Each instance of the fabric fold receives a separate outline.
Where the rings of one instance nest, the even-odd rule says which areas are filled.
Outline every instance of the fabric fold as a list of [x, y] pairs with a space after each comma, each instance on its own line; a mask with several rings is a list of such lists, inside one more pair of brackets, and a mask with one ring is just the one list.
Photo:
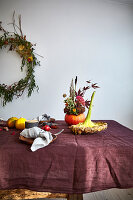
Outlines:
[[53, 139], [52, 133], [47, 131], [45, 131], [41, 129], [38, 127], [32, 127], [34, 128], [25, 129], [19, 134], [23, 136], [26, 138], [35, 138], [35, 139], [31, 147], [31, 151], [33, 151], [33, 152], [48, 145]]

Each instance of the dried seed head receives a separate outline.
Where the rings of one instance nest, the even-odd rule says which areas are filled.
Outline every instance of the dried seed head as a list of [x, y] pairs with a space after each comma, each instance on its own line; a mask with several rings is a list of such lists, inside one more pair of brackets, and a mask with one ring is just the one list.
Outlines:
[[65, 94], [63, 94], [64, 99], [67, 95]]

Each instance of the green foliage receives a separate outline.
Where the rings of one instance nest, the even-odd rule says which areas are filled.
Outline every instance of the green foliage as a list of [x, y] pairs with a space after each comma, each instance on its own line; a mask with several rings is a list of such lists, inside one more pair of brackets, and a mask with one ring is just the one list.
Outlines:
[[68, 97], [68, 98], [64, 100], [65, 106], [66, 111], [68, 112], [69, 110], [69, 114], [79, 115], [77, 114], [79, 114], [77, 109], [76, 108], [76, 103], [77, 102], [73, 101], [72, 97]]

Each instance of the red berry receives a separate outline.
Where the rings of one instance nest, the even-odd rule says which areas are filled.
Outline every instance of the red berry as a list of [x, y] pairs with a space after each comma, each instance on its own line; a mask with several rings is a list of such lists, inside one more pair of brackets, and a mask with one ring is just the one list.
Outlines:
[[27, 62], [31, 62], [31, 59], [30, 58], [26, 59], [29, 61]]
[[53, 129], [57, 129], [58, 128], [57, 125], [51, 125], [52, 130]]
[[49, 127], [51, 126], [45, 125], [44, 128], [45, 131], [50, 131], [51, 128]]
[[3, 43], [7, 45], [8, 43], [8, 41], [6, 41]]

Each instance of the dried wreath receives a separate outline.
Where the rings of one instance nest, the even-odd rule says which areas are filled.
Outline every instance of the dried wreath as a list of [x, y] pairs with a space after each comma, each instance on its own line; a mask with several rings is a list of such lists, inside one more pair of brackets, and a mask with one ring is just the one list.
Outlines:
[[[5, 30], [2, 26], [2, 22], [0, 22], [0, 31], [3, 31], [3, 35], [1, 36], [0, 37], [0, 49], [5, 48], [8, 46], [9, 46], [9, 51], [16, 51], [22, 59], [21, 70], [22, 71], [24, 67], [27, 67], [26, 71], [26, 75], [25, 78], [22, 79], [17, 82], [13, 83], [13, 84], [8, 86], [5, 84], [0, 84], [0, 97], [2, 100], [2, 105], [5, 106], [7, 102], [12, 102], [14, 96], [19, 97], [22, 95], [26, 88], [28, 89], [28, 97], [31, 96], [31, 95], [35, 88], [38, 90], [39, 89], [35, 82], [35, 80], [34, 69], [36, 65], [40, 65], [40, 63], [37, 59], [35, 55], [33, 46], [35, 46], [32, 43], [26, 40], [26, 36], [24, 35], [23, 34], [21, 26], [21, 16], [20, 14], [18, 18], [19, 22], [19, 25], [16, 25], [15, 22], [15, 11], [13, 14], [13, 22], [9, 24], [11, 24], [13, 25], [14, 31], [13, 33], [6, 31]], [[17, 32], [19, 29], [20, 34]]]

